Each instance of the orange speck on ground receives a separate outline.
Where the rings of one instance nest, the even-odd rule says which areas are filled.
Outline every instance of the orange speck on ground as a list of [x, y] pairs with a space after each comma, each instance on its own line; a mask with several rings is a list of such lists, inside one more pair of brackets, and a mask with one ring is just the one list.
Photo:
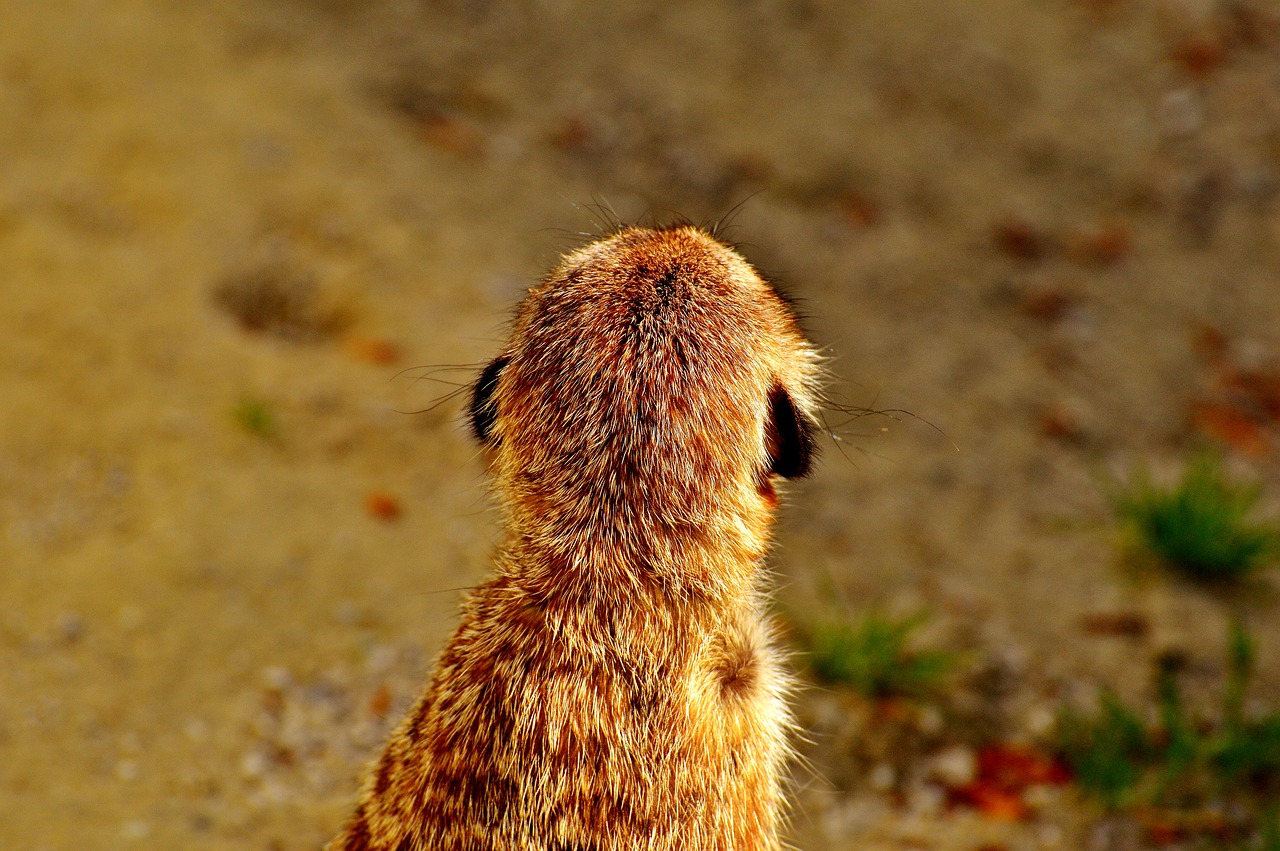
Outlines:
[[402, 513], [402, 507], [400, 501], [395, 497], [381, 491], [374, 491], [367, 494], [365, 498], [365, 509], [369, 515], [380, 520], [389, 521], [398, 520]]

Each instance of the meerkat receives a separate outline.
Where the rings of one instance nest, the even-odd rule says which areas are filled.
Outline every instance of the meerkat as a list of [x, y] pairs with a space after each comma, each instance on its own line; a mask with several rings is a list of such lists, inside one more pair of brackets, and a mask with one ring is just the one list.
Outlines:
[[388, 742], [350, 823], [328, 847], [334, 851], [751, 851], [780, 848], [790, 716], [786, 699], [791, 684], [771, 633], [762, 584], [779, 479], [806, 475], [815, 451], [819, 358], [786, 303], [737, 252], [696, 227], [627, 228], [570, 253], [520, 304], [508, 344], [475, 381], [469, 412], [473, 434], [485, 446], [506, 529], [492, 578], [475, 588], [420, 700]]

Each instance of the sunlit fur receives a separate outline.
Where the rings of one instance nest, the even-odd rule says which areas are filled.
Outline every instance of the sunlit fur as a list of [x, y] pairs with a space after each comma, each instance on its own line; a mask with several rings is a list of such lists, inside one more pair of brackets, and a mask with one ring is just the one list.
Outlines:
[[490, 446], [492, 473], [506, 528], [493, 577], [472, 592], [426, 692], [389, 742], [352, 820], [330, 848], [386, 850], [731, 851], [779, 848], [789, 717], [785, 699], [790, 684], [771, 636], [760, 585], [776, 501], [774, 470], [803, 475], [811, 452], [818, 358], [785, 304], [736, 252], [694, 227], [627, 229], [569, 254], [520, 306], [510, 341], [478, 387], [472, 413], [479, 436]]

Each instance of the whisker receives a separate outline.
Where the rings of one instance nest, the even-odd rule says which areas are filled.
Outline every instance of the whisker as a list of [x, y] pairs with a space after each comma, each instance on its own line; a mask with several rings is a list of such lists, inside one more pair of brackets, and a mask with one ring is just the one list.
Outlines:
[[724, 214], [708, 226], [704, 224], [703, 229], [708, 231], [713, 238], [722, 239], [726, 230], [733, 226], [733, 221], [749, 202], [762, 193], [764, 189], [759, 189], [751, 193], [735, 204]]
[[426, 407], [418, 410], [405, 411], [396, 409], [398, 413], [409, 415], [417, 415], [432, 412], [444, 404], [464, 394], [471, 388], [470, 384], [460, 386], [437, 399]]
[[452, 593], [470, 591], [474, 590], [478, 586], [473, 585], [469, 586], [464, 586], [453, 588], [442, 589], [427, 591], [412, 592], [410, 596], [416, 597], [429, 596], [448, 593]]
[[[955, 451], [960, 452], [958, 444], [947, 435], [946, 431], [931, 421], [909, 410], [901, 408], [877, 408], [876, 404], [881, 394], [878, 390], [869, 405], [857, 405], [843, 400], [833, 393], [824, 391], [817, 400], [824, 412], [822, 420], [824, 426], [828, 426], [827, 431], [831, 434], [843, 429], [856, 420], [870, 416], [880, 416], [899, 424], [907, 419], [914, 420], [925, 425], [947, 441]], [[849, 418], [831, 429], [825, 415], [825, 411], [835, 411], [845, 415]], [[850, 435], [854, 436], [870, 436], [868, 435]]]
[[485, 366], [484, 362], [463, 364], [431, 364], [408, 367], [398, 371], [390, 377], [392, 381], [408, 373], [419, 371], [423, 371], [423, 375], [434, 375], [439, 373], [464, 371], [471, 372], [477, 372]]

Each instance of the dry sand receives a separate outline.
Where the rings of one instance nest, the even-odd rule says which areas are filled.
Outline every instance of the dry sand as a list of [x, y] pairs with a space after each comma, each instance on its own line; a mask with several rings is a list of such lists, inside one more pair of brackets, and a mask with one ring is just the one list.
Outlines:
[[[1153, 655], [1173, 646], [1189, 653], [1192, 689], [1216, 689], [1229, 601], [1164, 578], [1121, 571], [1097, 475], [1146, 458], [1161, 475], [1176, 469], [1194, 440], [1188, 406], [1220, 392], [1193, 330], [1211, 322], [1243, 363], [1261, 368], [1280, 359], [1280, 58], [1272, 6], [1148, 0], [896, 0], [616, 4], [287, 0], [192, 4], [166, 0], [0, 2], [0, 667], [0, 846], [17, 849], [316, 849], [349, 811], [361, 769], [411, 698], [453, 623], [458, 591], [482, 575], [497, 534], [478, 456], [459, 424], [456, 398], [422, 413], [452, 389], [402, 367], [477, 363], [496, 350], [508, 308], [559, 252], [598, 227], [589, 204], [606, 200], [620, 217], [716, 219], [744, 198], [729, 236], [799, 298], [851, 404], [907, 410], [923, 418], [861, 417], [829, 444], [819, 475], [792, 491], [776, 558], [783, 607], [803, 613], [835, 593], [853, 608], [930, 609], [935, 642], [964, 649], [1001, 684], [990, 698], [994, 735], [1031, 741], [1063, 697], [1087, 698], [1103, 683], [1143, 696]], [[1091, 826], [1097, 813], [1060, 791], [1033, 822], [1006, 826], [926, 800], [896, 804], [824, 735], [857, 710], [816, 691], [805, 699], [822, 758], [804, 772], [794, 839], [802, 849], [1120, 847]], [[1266, 582], [1246, 599], [1263, 651], [1255, 697], [1280, 703], [1280, 623]], [[254, 332], [232, 317], [217, 293], [282, 296], [282, 322]], [[1083, 615], [1137, 611], [1152, 629], [1138, 641], [1084, 634]], [[1231, 456], [1232, 466], [1280, 493], [1275, 423], [1257, 452]], [[256, 399], [275, 417], [269, 435], [253, 434], [234, 411]], [[402, 515], [380, 519], [369, 494], [393, 498]], [[466, 383], [468, 368], [437, 377]]]

